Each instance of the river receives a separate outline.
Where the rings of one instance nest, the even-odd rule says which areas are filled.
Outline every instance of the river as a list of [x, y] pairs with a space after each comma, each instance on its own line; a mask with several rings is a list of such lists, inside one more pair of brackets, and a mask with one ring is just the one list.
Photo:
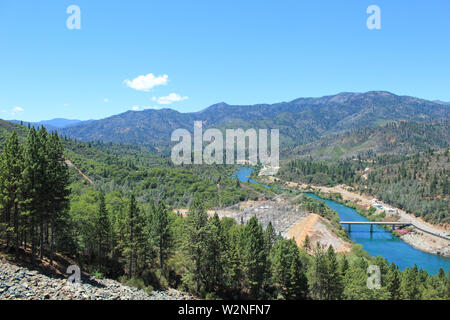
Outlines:
[[[421, 251], [415, 248], [381, 227], [374, 225], [374, 232], [370, 233], [369, 226], [359, 225], [352, 225], [352, 230], [350, 234], [351, 240], [363, 246], [364, 250], [373, 256], [383, 256], [389, 263], [393, 262], [402, 270], [415, 264], [421, 269], [425, 270], [430, 274], [436, 274], [441, 266], [447, 273], [450, 269], [450, 258], [443, 257]], [[316, 199], [324, 201], [330, 208], [337, 211], [342, 221], [370, 221], [361, 215], [354, 209], [341, 204], [334, 201], [323, 199], [311, 193], [307, 193], [306, 195]], [[236, 175], [239, 180], [244, 182], [249, 181], [253, 183], [258, 183], [248, 178], [253, 169], [246, 167], [240, 167]]]

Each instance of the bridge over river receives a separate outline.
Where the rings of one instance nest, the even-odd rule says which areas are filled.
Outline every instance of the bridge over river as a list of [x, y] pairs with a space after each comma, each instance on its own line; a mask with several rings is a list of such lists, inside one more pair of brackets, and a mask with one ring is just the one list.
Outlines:
[[405, 222], [399, 221], [392, 222], [367, 221], [340, 221], [341, 226], [342, 225], [347, 225], [348, 232], [351, 232], [351, 225], [370, 225], [370, 231], [372, 234], [373, 230], [373, 225], [391, 225], [394, 231], [396, 226], [412, 226], [421, 231], [432, 235], [446, 240], [450, 240], [450, 237], [447, 235], [434, 233], [419, 227], [411, 222], [403, 221]]
[[415, 226], [410, 222], [405, 222], [397, 221], [393, 222], [365, 221], [340, 221], [341, 226], [342, 225], [347, 225], [348, 227], [348, 232], [351, 232], [351, 225], [370, 225], [370, 232], [373, 232], [373, 225], [390, 225], [395, 230], [396, 225], [397, 226], [408, 226], [412, 225]]

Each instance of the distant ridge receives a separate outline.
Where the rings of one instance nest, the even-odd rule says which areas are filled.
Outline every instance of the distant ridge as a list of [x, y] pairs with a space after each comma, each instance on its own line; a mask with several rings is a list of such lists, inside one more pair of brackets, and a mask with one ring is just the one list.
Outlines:
[[48, 120], [44, 120], [37, 122], [30, 122], [18, 120], [10, 120], [11, 122], [28, 126], [28, 125], [32, 126], [37, 127], [45, 126], [48, 130], [53, 130], [65, 128], [83, 123], [84, 122], [88, 122], [93, 120], [82, 121], [82, 120], [71, 119], [59, 118], [53, 118], [55, 119]]
[[446, 102], [439, 100], [434, 100], [433, 102], [440, 104], [446, 105], [450, 105], [450, 102]]
[[[356, 129], [380, 127], [390, 122], [409, 121], [418, 123], [449, 119], [450, 104], [406, 96], [399, 96], [387, 91], [370, 91], [365, 93], [344, 92], [334, 95], [319, 97], [298, 98], [289, 102], [282, 102], [271, 104], [239, 105], [230, 105], [224, 102], [217, 103], [197, 112], [183, 113], [170, 109], [148, 109], [141, 111], [129, 111], [103, 119], [85, 121], [60, 118], [32, 123], [35, 126], [45, 125], [49, 130], [57, 130], [61, 135], [84, 141], [98, 141], [149, 146], [165, 151], [169, 150], [172, 143], [170, 139], [171, 134], [175, 129], [184, 128], [192, 132], [194, 121], [202, 121], [204, 130], [212, 127], [221, 129], [230, 128], [278, 128], [280, 132], [280, 144], [286, 149], [319, 140], [325, 137]], [[12, 122], [20, 123], [19, 119]]]
[[377, 127], [392, 121], [410, 121], [421, 122], [448, 118], [450, 106], [445, 104], [408, 96], [400, 96], [384, 91], [372, 91], [364, 93], [355, 93], [347, 92], [316, 98], [299, 98], [291, 101], [272, 104], [240, 105], [230, 105], [224, 102], [215, 104], [198, 112], [184, 113], [169, 109], [134, 111], [129, 111], [103, 119], [80, 123], [62, 128], [61, 133], [70, 137], [85, 141], [99, 140], [108, 142], [169, 147], [171, 143], [170, 136], [174, 129], [183, 128], [192, 131], [194, 121], [201, 120], [204, 128], [213, 127], [221, 129], [228, 128], [280, 128], [280, 141], [284, 146], [301, 144], [313, 141], [327, 134], [343, 132], [351, 129], [371, 127]]

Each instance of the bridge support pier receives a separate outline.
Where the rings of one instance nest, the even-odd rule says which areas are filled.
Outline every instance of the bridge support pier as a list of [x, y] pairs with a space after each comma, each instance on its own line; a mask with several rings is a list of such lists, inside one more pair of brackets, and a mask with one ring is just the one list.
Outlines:
[[370, 227], [370, 233], [373, 233], [373, 224], [371, 224]]
[[348, 233], [352, 232], [351, 231], [351, 224], [348, 224]]

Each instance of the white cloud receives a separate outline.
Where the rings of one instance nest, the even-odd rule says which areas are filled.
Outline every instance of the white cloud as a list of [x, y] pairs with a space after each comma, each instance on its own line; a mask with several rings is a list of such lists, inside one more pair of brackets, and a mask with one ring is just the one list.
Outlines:
[[161, 107], [157, 106], [143, 106], [142, 109], [158, 109]]
[[154, 87], [156, 86], [165, 85], [168, 83], [168, 75], [156, 76], [153, 75], [153, 73], [150, 73], [146, 75], [141, 75], [137, 77], [132, 80], [127, 79], [123, 81], [127, 86], [136, 90], [143, 91], [148, 91]]
[[157, 109], [160, 107], [156, 106], [141, 106], [135, 105], [131, 107], [131, 110], [136, 111], [148, 109]]
[[152, 99], [153, 101], [157, 101], [158, 104], [163, 104], [167, 105], [168, 104], [172, 104], [173, 102], [177, 102], [185, 100], [189, 99], [188, 98], [187, 96], [180, 96], [179, 94], [175, 93], [171, 93], [167, 96], [159, 97], [153, 97]]
[[17, 113], [23, 112], [24, 110], [22, 107], [17, 106], [13, 107], [13, 108], [11, 112], [12, 115], [13, 113], [13, 115]]
[[103, 100], [106, 104], [107, 102], [108, 104], [109, 100], [108, 98], [104, 98]]
[[62, 106], [67, 107], [70, 105], [68, 104], [67, 103]]
[[8, 114], [12, 116], [17, 115], [15, 114], [24, 112], [24, 108], [23, 108], [19, 106], [14, 106], [12, 109], [8, 110], [2, 109], [4, 110], [0, 110], [0, 113], [4, 113]]

